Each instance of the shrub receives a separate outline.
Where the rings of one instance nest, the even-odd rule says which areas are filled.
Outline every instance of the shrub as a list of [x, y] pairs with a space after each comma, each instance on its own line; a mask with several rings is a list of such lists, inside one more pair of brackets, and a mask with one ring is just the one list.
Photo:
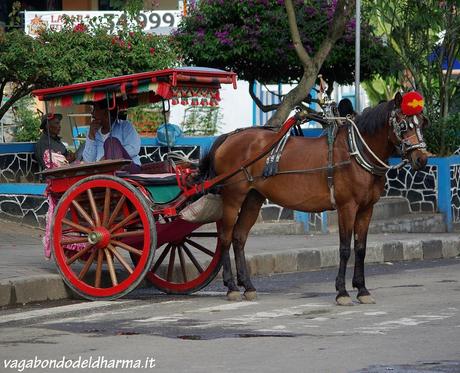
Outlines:
[[17, 102], [17, 106], [15, 114], [15, 120], [16, 128], [14, 132], [15, 140], [19, 142], [30, 142], [37, 141], [39, 138], [41, 133], [39, 128], [40, 126], [40, 117], [37, 113], [30, 109], [32, 106], [33, 101], [30, 96], [22, 99]]
[[424, 130], [424, 134], [427, 145], [429, 151], [439, 156], [448, 156], [453, 154], [460, 146], [460, 112], [455, 114], [451, 114], [444, 119], [440, 119], [432, 123], [432, 125]]

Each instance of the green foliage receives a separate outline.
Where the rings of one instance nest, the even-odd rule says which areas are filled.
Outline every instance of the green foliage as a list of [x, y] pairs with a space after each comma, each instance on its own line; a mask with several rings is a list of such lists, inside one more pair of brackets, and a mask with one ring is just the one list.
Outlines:
[[370, 102], [371, 106], [377, 105], [380, 101], [384, 100], [387, 101], [393, 99], [395, 95], [400, 89], [400, 85], [398, 81], [395, 77], [386, 77], [385, 79], [379, 76], [377, 76], [370, 80], [366, 81], [362, 83]]
[[192, 107], [187, 109], [186, 110], [184, 120], [182, 124], [183, 131], [185, 135], [198, 136], [198, 135], [205, 136], [211, 136], [217, 134], [221, 126], [221, 115], [219, 107], [204, 108], [200, 108]]
[[18, 30], [8, 31], [0, 41], [0, 99], [6, 84], [12, 89], [11, 98], [6, 105], [0, 106], [0, 118], [20, 98], [30, 93], [33, 89], [57, 86], [146, 71], [168, 68], [177, 65], [177, 51], [169, 36], [159, 36], [144, 33], [141, 26], [136, 23], [127, 12], [119, 21], [115, 33], [113, 20], [100, 17], [94, 18], [87, 24], [83, 25], [69, 18], [65, 22], [62, 31], [44, 30], [37, 38], [33, 38]]
[[[258, 0], [254, 1], [234, 0], [202, 0], [190, 9], [188, 15], [182, 19], [176, 34], [176, 39], [181, 47], [186, 61], [193, 64], [233, 70], [238, 73], [240, 79], [251, 81], [255, 79], [263, 83], [294, 82], [301, 77], [303, 70], [293, 47], [283, 0]], [[297, 21], [303, 44], [309, 54], [313, 54], [325, 37], [334, 12], [335, 2], [324, 0], [314, 1], [296, 1], [296, 11]], [[351, 20], [347, 25], [344, 36], [339, 40], [322, 66], [321, 73], [330, 82], [335, 81], [341, 84], [353, 83], [355, 21]], [[394, 65], [389, 49], [382, 44], [381, 40], [373, 36], [371, 27], [364, 22], [362, 26], [362, 57], [361, 74], [365, 78], [378, 72], [384, 75], [390, 72]]]
[[379, 0], [366, 0], [367, 10], [380, 35], [385, 38], [402, 67], [400, 77], [405, 73], [405, 84], [407, 89], [417, 89], [424, 95], [427, 111], [433, 122], [448, 115], [452, 98], [460, 88], [459, 82], [453, 78], [449, 69], [443, 71], [443, 67], [454, 62], [455, 58], [459, 59], [460, 51], [460, 10], [458, 0], [439, 1], [435, 0], [401, 0], [397, 1]]
[[40, 116], [29, 108], [33, 105], [33, 101], [30, 96], [29, 97], [25, 97], [17, 102], [15, 114], [15, 124], [16, 126], [14, 136], [15, 134], [15, 141], [22, 142], [30, 142], [37, 141], [39, 138], [41, 133], [39, 128], [40, 126]]
[[119, 28], [116, 33], [111, 33], [113, 26], [112, 20], [95, 19], [88, 25], [75, 24], [69, 19], [60, 32], [48, 31], [41, 34], [40, 40], [49, 46], [48, 62], [59, 61], [53, 65], [52, 78], [65, 84], [80, 82], [146, 71], [168, 68], [175, 64], [176, 54], [169, 37], [145, 34], [137, 23], [132, 23], [127, 15], [118, 22]]
[[460, 113], [456, 113], [448, 116], [433, 123], [431, 126], [424, 130], [424, 136], [427, 143], [428, 150], [438, 156], [448, 156], [454, 153], [460, 147]]
[[155, 134], [159, 126], [164, 123], [164, 117], [161, 103], [154, 104], [134, 107], [128, 109], [128, 118], [133, 124], [138, 132], [143, 133], [141, 132]]

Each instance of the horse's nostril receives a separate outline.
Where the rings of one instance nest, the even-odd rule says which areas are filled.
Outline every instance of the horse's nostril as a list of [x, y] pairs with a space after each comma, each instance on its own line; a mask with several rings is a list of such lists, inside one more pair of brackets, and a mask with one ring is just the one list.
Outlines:
[[424, 158], [418, 157], [416, 159], [415, 157], [414, 165], [415, 165], [417, 169], [419, 169], [423, 168], [426, 164], [426, 160]]

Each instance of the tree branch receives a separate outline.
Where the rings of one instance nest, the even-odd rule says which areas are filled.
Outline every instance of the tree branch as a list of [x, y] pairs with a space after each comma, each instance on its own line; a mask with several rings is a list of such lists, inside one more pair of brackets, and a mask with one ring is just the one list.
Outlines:
[[33, 88], [33, 86], [22, 86], [15, 90], [14, 91], [14, 92], [6, 103], [0, 107], [0, 119], [4, 116], [7, 111], [21, 98], [32, 92]]
[[267, 112], [275, 110], [280, 106], [280, 103], [277, 104], [265, 105], [254, 92], [255, 81], [251, 80], [249, 84], [249, 92], [251, 97], [256, 104], [258, 108], [264, 112]]
[[311, 65], [312, 61], [308, 53], [303, 46], [297, 24], [294, 7], [291, 0], [285, 0], [285, 6], [288, 18], [288, 22], [294, 47], [297, 54], [304, 68]]
[[317, 66], [321, 66], [332, 48], [339, 38], [343, 35], [348, 17], [353, 8], [350, 0], [338, 0], [332, 21], [329, 27], [328, 32], [326, 37], [319, 48], [313, 59], [313, 63]]
[[270, 119], [267, 124], [273, 126], [281, 126], [293, 108], [308, 97], [309, 92], [314, 85], [321, 66], [336, 42], [343, 34], [349, 13], [354, 6], [350, 5], [351, 0], [338, 0], [335, 12], [327, 34], [320, 47], [312, 59], [303, 46], [301, 40], [296, 21], [294, 8], [291, 0], [285, 0], [285, 5], [288, 16], [289, 25], [294, 47], [303, 67], [304, 72], [298, 85], [287, 94], [274, 115]]

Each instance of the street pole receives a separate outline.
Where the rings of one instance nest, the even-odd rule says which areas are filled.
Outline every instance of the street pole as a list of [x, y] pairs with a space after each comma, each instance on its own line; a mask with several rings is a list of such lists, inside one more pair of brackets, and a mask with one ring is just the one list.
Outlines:
[[355, 111], [359, 113], [361, 111], [360, 104], [360, 39], [361, 27], [360, 23], [361, 11], [361, 0], [356, 0], [356, 21], [355, 44]]

